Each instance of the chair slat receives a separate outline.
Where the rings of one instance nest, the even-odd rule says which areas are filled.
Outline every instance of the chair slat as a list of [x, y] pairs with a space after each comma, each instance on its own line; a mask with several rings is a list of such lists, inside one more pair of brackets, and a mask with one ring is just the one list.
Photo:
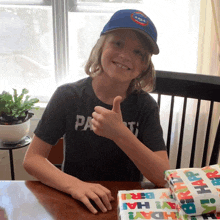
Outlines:
[[193, 136], [192, 147], [191, 152], [190, 163], [190, 167], [193, 167], [194, 165], [195, 152], [196, 148], [196, 142], [198, 129], [199, 115], [200, 113], [201, 99], [198, 99], [197, 106], [196, 116], [195, 120], [194, 131]]
[[168, 156], [169, 158], [170, 150], [171, 135], [172, 129], [173, 114], [174, 104], [174, 96], [172, 96], [171, 99], [171, 104], [170, 108], [169, 121], [168, 127], [167, 140], [167, 146], [166, 144], [167, 148]]
[[158, 100], [157, 101], [159, 109], [160, 109], [161, 99], [161, 94], [158, 94]]
[[219, 153], [220, 147], [220, 119], [219, 122], [216, 135], [214, 145], [213, 147], [211, 156], [209, 164], [211, 165], [213, 164], [217, 164], [218, 162]]
[[182, 117], [181, 128], [180, 132], [179, 145], [178, 151], [177, 162], [177, 166], [176, 164], [177, 169], [180, 168], [181, 164], [182, 149], [183, 141], [184, 131], [185, 123], [186, 111], [187, 101], [187, 97], [184, 97], [184, 101], [183, 108]]
[[214, 101], [211, 101], [210, 103], [210, 107], [208, 119], [207, 128], [205, 142], [203, 153], [202, 163], [202, 167], [206, 166], [207, 155], [209, 140], [210, 134], [211, 124], [213, 112]]

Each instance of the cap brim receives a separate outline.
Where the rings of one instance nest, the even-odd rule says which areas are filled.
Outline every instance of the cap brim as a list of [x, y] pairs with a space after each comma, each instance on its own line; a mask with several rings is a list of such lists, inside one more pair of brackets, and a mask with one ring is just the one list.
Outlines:
[[156, 54], [155, 55], [159, 54], [159, 47], [158, 46], [152, 38], [147, 34], [143, 31], [139, 29], [132, 29], [135, 30], [142, 34], [146, 37], [148, 41], [151, 46], [152, 50], [152, 54]]

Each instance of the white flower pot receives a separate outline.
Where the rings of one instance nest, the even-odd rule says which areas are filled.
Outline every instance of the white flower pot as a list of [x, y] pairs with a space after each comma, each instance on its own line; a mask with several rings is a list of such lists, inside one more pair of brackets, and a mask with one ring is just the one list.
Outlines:
[[8, 144], [14, 144], [19, 143], [22, 139], [26, 137], [30, 129], [30, 119], [25, 122], [20, 124], [10, 125], [0, 125], [0, 140]]

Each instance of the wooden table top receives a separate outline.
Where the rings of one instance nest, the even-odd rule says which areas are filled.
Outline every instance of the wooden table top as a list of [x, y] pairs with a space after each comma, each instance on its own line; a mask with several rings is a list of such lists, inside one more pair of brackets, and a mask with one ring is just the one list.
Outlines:
[[69, 195], [47, 186], [38, 181], [0, 181], [0, 193], [1, 197], [0, 202], [0, 220], [1, 218], [4, 208], [9, 220], [28, 220], [32, 219], [37, 220], [44, 220], [42, 219], [51, 220], [61, 220], [65, 219], [66, 220], [70, 219], [79, 220], [102, 220], [117, 220], [117, 194], [119, 190], [128, 190], [148, 188], [142, 184], [137, 182], [96, 182], [101, 184], [107, 188], [112, 191], [112, 196], [116, 199], [111, 203], [113, 209], [104, 214], [100, 211], [95, 215], [90, 212], [86, 207], [86, 206], [77, 200], [74, 199]]

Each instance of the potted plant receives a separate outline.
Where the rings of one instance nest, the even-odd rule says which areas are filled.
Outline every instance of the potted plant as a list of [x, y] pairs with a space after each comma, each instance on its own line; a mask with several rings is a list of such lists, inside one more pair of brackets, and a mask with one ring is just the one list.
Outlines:
[[29, 100], [30, 96], [26, 95], [29, 91], [28, 90], [24, 88], [19, 96], [17, 93], [17, 89], [12, 89], [14, 90], [14, 94], [13, 95], [8, 92], [3, 91], [0, 95], [0, 141], [11, 144], [19, 143], [28, 134], [30, 127], [30, 119], [34, 114], [30, 111], [33, 109], [38, 109], [38, 107], [34, 107], [35, 103], [39, 102], [39, 99], [35, 98], [30, 99]]

